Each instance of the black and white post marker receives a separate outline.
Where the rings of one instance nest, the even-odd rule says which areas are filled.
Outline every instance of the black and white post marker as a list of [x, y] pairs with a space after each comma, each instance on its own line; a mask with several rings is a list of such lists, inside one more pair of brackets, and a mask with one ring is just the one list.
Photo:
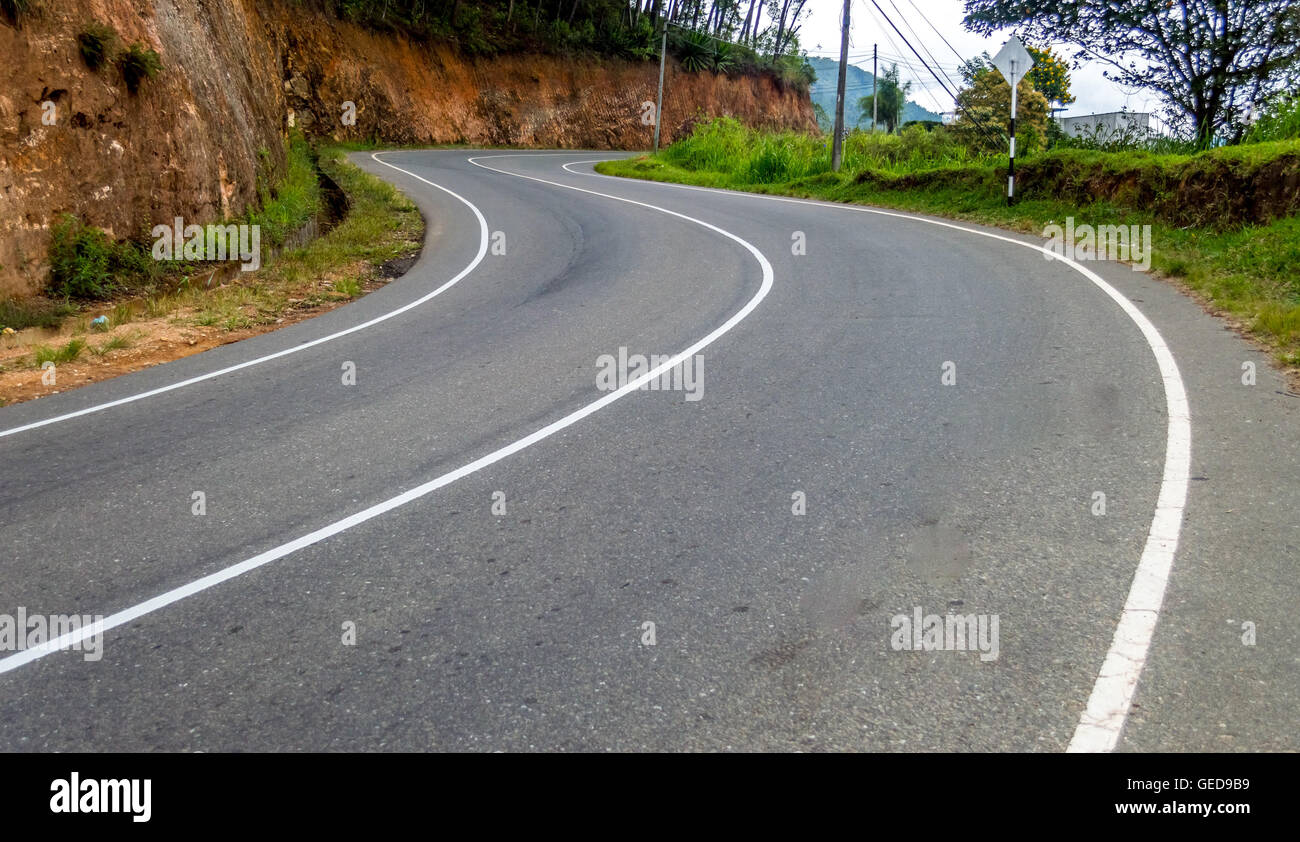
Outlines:
[[1034, 60], [1018, 37], [1012, 36], [993, 59], [993, 64], [1011, 86], [1011, 110], [1009, 126], [1010, 139], [1007, 201], [1009, 206], [1014, 203], [1015, 189], [1016, 119], [1018, 100], [1018, 82], [1033, 68]]

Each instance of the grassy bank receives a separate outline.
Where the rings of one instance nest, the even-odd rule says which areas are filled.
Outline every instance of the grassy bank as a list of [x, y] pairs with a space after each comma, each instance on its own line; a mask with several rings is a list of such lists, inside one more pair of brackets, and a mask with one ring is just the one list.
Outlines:
[[[1273, 352], [1281, 365], [1300, 366], [1300, 218], [1291, 213], [1265, 221], [1222, 224], [1224, 213], [1195, 225], [1168, 215], [1202, 210], [1173, 208], [1167, 191], [1195, 183], [1197, 173], [1206, 172], [1201, 203], [1234, 200], [1222, 184], [1225, 172], [1247, 179], [1259, 173], [1265, 185], [1270, 168], [1291, 167], [1300, 155], [1300, 141], [1286, 141], [1218, 150], [1198, 156], [1074, 150], [1038, 154], [1025, 162], [1025, 168], [1039, 167], [1041, 175], [1013, 208], [1005, 202], [1005, 160], [961, 161], [962, 152], [938, 150], [950, 160], [937, 159], [919, 147], [930, 140], [854, 136], [846, 146], [845, 165], [840, 174], [831, 172], [822, 139], [795, 135], [739, 137], [735, 132], [706, 129], [655, 156], [600, 163], [597, 171], [610, 175], [886, 207], [994, 225], [1040, 236], [1045, 226], [1073, 217], [1078, 225], [1152, 225], [1152, 271], [1176, 280], [1213, 310], [1229, 316]], [[1272, 206], [1286, 212], [1295, 196], [1280, 189]], [[1163, 194], [1133, 187], [1147, 184], [1167, 185]]]
[[[76, 277], [99, 279], [106, 294], [79, 300], [49, 295], [0, 303], [0, 403], [38, 396], [56, 389], [41, 387], [39, 367], [47, 361], [62, 367], [76, 363], [77, 381], [87, 382], [160, 362], [300, 320], [347, 301], [400, 275], [423, 243], [424, 222], [414, 204], [387, 183], [346, 162], [346, 149], [330, 146], [315, 151], [299, 139], [292, 144], [288, 174], [278, 185], [263, 187], [261, 207], [232, 222], [261, 225], [264, 254], [260, 270], [234, 274], [229, 264], [139, 261], [149, 254], [144, 243], [110, 243], [92, 228], [75, 230], [69, 260], [90, 262]], [[321, 208], [325, 198], [316, 167], [340, 187], [348, 203], [347, 214], [325, 233], [298, 248], [285, 245]], [[108, 276], [94, 275], [107, 264]]]
[[288, 314], [352, 299], [374, 284], [386, 281], [386, 263], [417, 251], [423, 238], [423, 221], [414, 205], [390, 185], [346, 162], [346, 150], [329, 146], [319, 151], [319, 168], [339, 186], [350, 201], [346, 217], [324, 235], [299, 248], [286, 251], [251, 276], [217, 289], [183, 287], [160, 301], [151, 298], [142, 305], [148, 310], [178, 311], [193, 324], [233, 331], [277, 322]]

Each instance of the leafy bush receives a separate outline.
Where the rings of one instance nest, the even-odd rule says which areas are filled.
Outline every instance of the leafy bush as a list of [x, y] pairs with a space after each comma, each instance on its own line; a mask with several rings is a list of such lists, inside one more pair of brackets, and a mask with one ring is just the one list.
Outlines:
[[157, 52], [146, 47], [140, 42], [132, 43], [117, 59], [130, 93], [136, 93], [142, 81], [147, 78], [153, 78], [162, 69], [162, 63]]
[[111, 273], [115, 247], [102, 230], [87, 226], [70, 214], [64, 214], [53, 226], [50, 247], [51, 273], [48, 286], [50, 293], [64, 298], [85, 299], [107, 298], [115, 288]]
[[116, 32], [109, 26], [97, 21], [91, 21], [77, 37], [80, 52], [87, 65], [92, 70], [97, 70], [110, 60], [112, 51], [116, 41]]
[[810, 85], [816, 80], [816, 71], [803, 56], [792, 54], [784, 54], [773, 59], [766, 60], [762, 66], [773, 73], [781, 87], [793, 89], [802, 93], [806, 94]]
[[157, 263], [151, 259], [147, 249], [130, 241], [115, 243], [100, 229], [85, 225], [72, 214], [63, 214], [53, 225], [49, 251], [51, 272], [47, 287], [48, 293], [59, 298], [88, 300], [103, 299], [122, 289], [148, 286], [158, 277], [160, 270]]
[[713, 53], [713, 71], [721, 73], [730, 73], [736, 68], [739, 61], [739, 56], [737, 48], [728, 42], [720, 42], [715, 45]]
[[613, 54], [635, 60], [647, 60], [657, 57], [659, 40], [648, 15], [639, 18], [635, 26], [628, 28], [619, 24], [607, 23], [601, 35], [603, 42]]

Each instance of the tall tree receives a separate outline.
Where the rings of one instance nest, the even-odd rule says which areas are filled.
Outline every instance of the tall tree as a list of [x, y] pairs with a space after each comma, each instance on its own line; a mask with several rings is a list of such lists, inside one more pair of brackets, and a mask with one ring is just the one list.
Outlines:
[[[747, 36], [758, 0], [750, 0], [748, 11], [741, 28], [739, 42], [743, 44], [747, 42]], [[754, 23], [756, 28], [757, 21], [755, 19]]]
[[[1008, 135], [1004, 130], [1011, 110], [1011, 87], [999, 72], [989, 66], [975, 70], [968, 85], [956, 94], [960, 113], [950, 130], [968, 147], [990, 153], [1005, 152]], [[1037, 149], [1046, 140], [1048, 104], [1046, 97], [1034, 88], [1028, 76], [1020, 80], [1017, 90], [1017, 143], [1019, 149]]]
[[898, 66], [896, 63], [876, 80], [877, 89], [875, 95], [869, 94], [860, 98], [858, 104], [861, 115], [859, 125], [865, 120], [869, 122], [873, 109], [873, 101], [876, 105], [875, 111], [879, 123], [884, 125], [887, 132], [893, 133], [901, 123], [907, 97], [911, 89], [911, 82], [901, 83]]
[[807, 0], [769, 0], [769, 16], [773, 21], [776, 28], [774, 40], [772, 44], [772, 52], [773, 58], [779, 56], [788, 51], [794, 43], [794, 38], [800, 27], [800, 19], [804, 12]]
[[1107, 64], [1106, 76], [1125, 86], [1154, 90], [1163, 97], [1171, 124], [1187, 126], [1203, 147], [1211, 144], [1218, 133], [1232, 125], [1241, 110], [1280, 89], [1294, 85], [1300, 72], [1300, 4], [1289, 0], [989, 0], [966, 0], [964, 25], [971, 31], [986, 35], [1003, 28], [1016, 28], [1038, 43], [1071, 43], [1078, 48], [1075, 59], [1095, 59]]

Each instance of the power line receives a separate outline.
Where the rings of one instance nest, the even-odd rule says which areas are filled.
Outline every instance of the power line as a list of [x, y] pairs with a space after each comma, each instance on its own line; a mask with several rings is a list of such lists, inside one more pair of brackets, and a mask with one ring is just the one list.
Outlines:
[[[893, 54], [882, 51], [878, 53], [879, 58], [903, 62], [907, 61], [907, 57], [900, 54]], [[810, 57], [834, 60], [838, 61], [838, 54], [821, 54], [813, 50], [804, 50]], [[848, 57], [851, 62], [872, 58], [872, 53], [868, 51], [859, 53], [850, 53]], [[935, 63], [934, 66], [953, 71], [959, 71], [965, 66], [949, 63]]]
[[[935, 94], [928, 88], [922, 85], [922, 87], [938, 107], [940, 112], [944, 112], [944, 107]], [[903, 60], [904, 64], [908, 69], [910, 74], [914, 77], [919, 77], [919, 75], [909, 61], [904, 58]], [[886, 37], [894, 48], [901, 53], [901, 51], [897, 44], [889, 34], [882, 26], [881, 28]], [[872, 16], [877, 25], [879, 25], [879, 21], [872, 12], [870, 7], [866, 5], [866, 0], [863, 0], [863, 4], [868, 14]], [[902, 37], [900, 32], [900, 37]]]
[[[940, 84], [947, 92], [947, 87], [930, 68], [898, 29], [892, 21], [875, 0], [870, 0], [871, 3], [912, 51], [920, 62], [926, 67]], [[978, 121], [962, 104], [952, 92], [948, 91], [957, 107], [979, 128], [991, 142], [1000, 145], [1000, 141], [994, 138], [982, 122]]]
[[890, 4], [896, 11], [900, 18], [929, 58], [934, 64], [943, 74], [948, 83], [956, 90], [958, 87], [948, 74], [938, 63], [933, 54], [910, 23], [899, 9], [894, 0], [890, 0]]

